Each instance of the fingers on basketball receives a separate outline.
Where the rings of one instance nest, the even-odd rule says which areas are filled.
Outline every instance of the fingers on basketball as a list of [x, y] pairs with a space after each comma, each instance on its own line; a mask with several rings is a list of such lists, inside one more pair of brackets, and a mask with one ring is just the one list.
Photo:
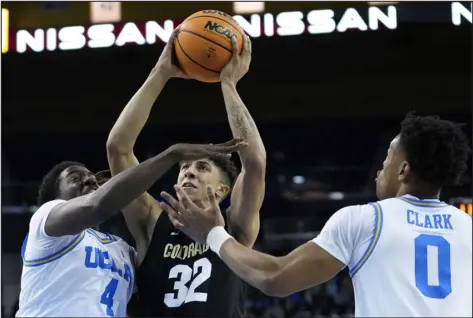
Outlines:
[[169, 38], [165, 47], [165, 50], [169, 51], [173, 50], [175, 38], [176, 38], [178, 33], [179, 33], [179, 26], [172, 31], [172, 32]]
[[232, 45], [232, 53], [233, 51], [232, 59], [234, 59], [238, 57], [238, 43], [236, 35], [234, 35], [231, 37]]
[[181, 25], [181, 24], [179, 25], [173, 30], [170, 38], [173, 40], [176, 38], [180, 31]]
[[247, 34], [245, 37], [244, 53], [247, 55], [251, 56], [252, 50], [252, 43], [250, 38]]

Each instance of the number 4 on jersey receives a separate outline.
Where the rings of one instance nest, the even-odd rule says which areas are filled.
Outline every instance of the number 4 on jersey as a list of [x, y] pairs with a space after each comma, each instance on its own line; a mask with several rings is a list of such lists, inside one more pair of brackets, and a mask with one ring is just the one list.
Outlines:
[[[173, 308], [182, 306], [182, 304], [196, 301], [201, 302], [207, 302], [207, 293], [198, 292], [194, 291], [203, 283], [210, 278], [211, 274], [212, 266], [211, 262], [206, 258], [202, 258], [193, 263], [193, 268], [187, 265], [180, 264], [173, 267], [169, 273], [169, 279], [174, 279], [180, 277], [180, 279], [174, 283], [174, 292], [165, 294], [164, 301], [167, 307]], [[194, 275], [196, 275], [188, 288], [186, 285], [192, 279]]]
[[108, 285], [106, 287], [101, 297], [100, 302], [102, 304], [106, 306], [106, 314], [109, 316], [114, 316], [113, 307], [113, 298], [115, 294], [118, 284], [118, 280], [116, 279], [112, 279]]

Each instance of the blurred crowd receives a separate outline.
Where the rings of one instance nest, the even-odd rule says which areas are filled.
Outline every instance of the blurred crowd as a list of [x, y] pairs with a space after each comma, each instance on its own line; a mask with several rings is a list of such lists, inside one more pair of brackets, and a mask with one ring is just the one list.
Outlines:
[[[248, 291], [248, 299], [246, 303], [247, 314], [246, 318], [306, 318], [329, 317], [354, 317], [354, 301], [352, 284], [347, 270], [344, 270], [328, 282], [305, 291], [300, 292], [284, 298], [275, 298], [267, 296], [255, 289], [249, 286]], [[18, 301], [14, 306], [8, 310], [8, 316], [3, 305], [1, 318], [13, 318], [18, 308]]]
[[248, 318], [295, 318], [330, 317], [354, 317], [354, 301], [352, 284], [347, 272], [345, 270], [328, 282], [308, 290], [297, 293], [285, 298], [275, 298], [269, 297], [252, 288], [249, 289], [249, 297], [247, 302]]
[[[267, 296], [251, 286], [248, 286], [248, 297], [246, 302], [247, 318], [305, 318], [328, 317], [354, 317], [354, 297], [352, 283], [346, 269], [326, 283], [284, 298], [275, 298]], [[18, 300], [11, 308], [5, 308], [2, 303], [2, 313], [1, 318], [13, 318], [18, 308]]]

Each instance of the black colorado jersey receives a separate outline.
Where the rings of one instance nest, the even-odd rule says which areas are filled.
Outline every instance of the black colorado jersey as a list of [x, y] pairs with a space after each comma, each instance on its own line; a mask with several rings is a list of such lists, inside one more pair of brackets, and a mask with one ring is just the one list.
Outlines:
[[195, 242], [184, 234], [176, 230], [163, 211], [157, 221], [147, 254], [136, 272], [137, 290], [130, 314], [146, 317], [231, 317], [236, 318], [245, 317], [246, 283], [233, 273], [207, 245], [200, 244]]

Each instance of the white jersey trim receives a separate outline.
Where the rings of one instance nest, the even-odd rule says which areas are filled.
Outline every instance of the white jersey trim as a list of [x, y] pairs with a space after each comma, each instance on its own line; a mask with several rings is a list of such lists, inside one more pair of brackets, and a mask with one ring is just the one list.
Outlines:
[[[105, 245], [116, 241], [116, 240], [113, 236], [108, 234], [109, 233], [104, 233], [98, 232], [92, 229], [85, 230], [101, 243]], [[105, 234], [106, 237], [102, 237], [98, 234]]]
[[43, 265], [54, 261], [60, 258], [65, 255], [76, 247], [83, 239], [85, 235], [85, 231], [82, 232], [75, 236], [70, 243], [60, 250], [48, 256], [39, 259], [31, 260], [26, 260], [24, 257], [28, 240], [28, 233], [22, 245], [21, 253], [23, 261], [24, 266], [33, 267]]
[[448, 204], [439, 200], [435, 199], [427, 199], [421, 200], [415, 197], [409, 195], [405, 195], [401, 197], [396, 198], [413, 205], [418, 207], [429, 208], [443, 208], [447, 206], [448, 206]]
[[372, 254], [379, 240], [382, 231], [383, 219], [383, 213], [381, 205], [377, 202], [375, 203], [369, 203], [374, 209], [375, 216], [374, 225], [373, 235], [367, 248], [365, 252], [361, 258], [358, 262], [354, 267], [350, 269], [349, 274], [353, 278], [356, 274], [368, 260]]

